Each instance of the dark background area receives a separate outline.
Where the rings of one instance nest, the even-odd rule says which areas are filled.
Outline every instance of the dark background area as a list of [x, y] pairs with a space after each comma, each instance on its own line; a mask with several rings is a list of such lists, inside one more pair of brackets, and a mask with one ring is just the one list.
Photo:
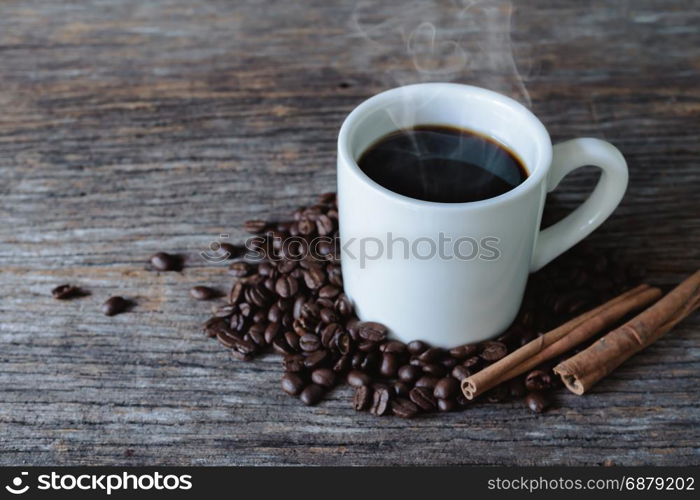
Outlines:
[[[557, 141], [578, 136], [598, 136], [620, 147], [630, 166], [630, 187], [619, 209], [588, 241], [594, 249], [616, 249], [648, 269], [648, 282], [669, 286], [700, 267], [700, 6], [697, 1], [520, 1], [511, 16], [507, 2], [486, 10], [449, 1], [422, 2], [232, 1], [135, 0], [67, 2], [12, 0], [0, 4], [0, 441], [0, 463], [5, 464], [517, 464], [700, 464], [699, 366], [700, 318], [697, 314], [623, 366], [583, 398], [559, 391], [555, 408], [543, 415], [530, 414], [519, 402], [474, 406], [467, 411], [406, 421], [355, 413], [345, 386], [317, 407], [308, 409], [279, 390], [280, 365], [273, 355], [250, 363], [236, 362], [199, 331], [210, 307], [189, 298], [188, 289], [195, 284], [231, 285], [225, 269], [205, 262], [197, 255], [223, 232], [239, 241], [245, 219], [281, 216], [335, 186], [335, 137], [344, 116], [363, 99], [392, 86], [430, 80], [448, 80], [487, 86], [528, 103]], [[567, 180], [552, 198], [545, 218], [552, 221], [579, 204], [590, 191], [597, 172], [587, 168]], [[189, 255], [183, 273], [153, 273], [144, 268], [149, 255], [162, 249]], [[137, 301], [133, 311], [109, 319], [100, 313], [99, 304], [116, 293]], [[62, 304], [52, 299], [49, 290], [68, 281], [91, 291], [91, 296]]]

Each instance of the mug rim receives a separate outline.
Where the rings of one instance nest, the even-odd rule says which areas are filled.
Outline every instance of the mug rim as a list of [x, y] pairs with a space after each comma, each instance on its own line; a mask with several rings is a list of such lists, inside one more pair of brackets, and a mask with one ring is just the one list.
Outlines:
[[[547, 175], [552, 160], [552, 145], [550, 137], [546, 129], [539, 119], [527, 108], [513, 99], [504, 95], [484, 88], [464, 84], [431, 82], [407, 85], [390, 89], [377, 94], [365, 100], [353, 109], [342, 123], [338, 137], [338, 160], [343, 162], [355, 176], [378, 193], [399, 202], [415, 206], [451, 210], [473, 209], [491, 206], [518, 198], [536, 187]], [[409, 91], [417, 92], [422, 89], [434, 91], [445, 90], [467, 92], [486, 100], [490, 100], [506, 106], [526, 117], [533, 127], [533, 138], [538, 141], [538, 158], [526, 180], [514, 188], [497, 196], [478, 201], [458, 202], [438, 202], [417, 199], [394, 192], [373, 180], [361, 170], [350, 150], [350, 138], [357, 123], [369, 112], [381, 107], [383, 102]], [[515, 153], [520, 157], [519, 152], [508, 146]]]

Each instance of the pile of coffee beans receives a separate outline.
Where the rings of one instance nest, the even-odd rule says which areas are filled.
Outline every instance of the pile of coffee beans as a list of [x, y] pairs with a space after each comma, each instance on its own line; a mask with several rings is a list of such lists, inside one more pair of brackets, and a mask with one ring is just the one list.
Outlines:
[[[282, 355], [283, 372], [281, 384], [283, 390], [308, 405], [317, 404], [336, 385], [345, 382], [356, 388], [352, 403], [357, 411], [410, 418], [422, 413], [455, 411], [471, 404], [461, 393], [460, 381], [570, 318], [603, 302], [640, 281], [639, 273], [618, 263], [617, 259], [581, 248], [568, 253], [530, 278], [521, 310], [515, 322], [497, 339], [447, 350], [431, 346], [419, 340], [407, 344], [388, 338], [386, 327], [380, 323], [359, 321], [343, 288], [337, 239], [338, 212], [334, 193], [326, 193], [314, 205], [297, 209], [288, 221], [274, 222], [255, 220], [246, 222], [245, 229], [254, 235], [245, 246], [258, 255], [254, 261], [244, 259], [245, 248], [228, 244], [227, 252], [236, 259], [228, 270], [236, 278], [226, 304], [217, 308], [204, 327], [206, 335], [217, 340], [238, 360], [250, 360], [269, 349]], [[505, 383], [480, 396], [477, 400], [493, 403], [519, 397], [533, 412], [541, 412], [551, 403], [547, 392], [558, 386], [558, 379], [550, 372], [555, 360], [523, 376]]]

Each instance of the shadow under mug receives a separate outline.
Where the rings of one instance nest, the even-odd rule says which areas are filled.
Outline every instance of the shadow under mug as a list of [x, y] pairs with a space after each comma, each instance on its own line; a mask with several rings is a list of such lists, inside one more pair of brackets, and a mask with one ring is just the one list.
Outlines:
[[[512, 323], [520, 307], [528, 276], [591, 233], [613, 212], [625, 193], [628, 177], [626, 162], [620, 152], [609, 143], [593, 138], [578, 138], [553, 146], [544, 125], [524, 106], [501, 94], [477, 87], [448, 83], [425, 83], [388, 90], [363, 102], [348, 115], [339, 132], [337, 169], [342, 271], [345, 291], [354, 304], [360, 320], [385, 323], [394, 337], [406, 342], [419, 339], [447, 348], [488, 339], [501, 333]], [[441, 203], [413, 199], [391, 191], [371, 180], [358, 166], [357, 160], [368, 147], [390, 132], [416, 125], [445, 125], [472, 130], [496, 140], [518, 156], [530, 174], [524, 182], [504, 194], [481, 201], [461, 203]], [[575, 169], [589, 164], [599, 167], [603, 172], [592, 194], [566, 218], [543, 230], [539, 229], [547, 191], [553, 190], [563, 177]]]

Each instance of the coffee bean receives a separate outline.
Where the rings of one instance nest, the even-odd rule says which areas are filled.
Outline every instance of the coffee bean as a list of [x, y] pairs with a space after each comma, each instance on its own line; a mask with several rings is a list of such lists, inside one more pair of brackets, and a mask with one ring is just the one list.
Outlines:
[[421, 387], [428, 388], [432, 390], [435, 386], [439, 380], [437, 377], [425, 375], [418, 379], [415, 383], [415, 387]]
[[368, 373], [374, 372], [378, 369], [381, 359], [380, 354], [376, 351], [366, 353], [366, 354], [359, 367], [363, 372]]
[[317, 404], [323, 397], [325, 393], [324, 389], [320, 386], [316, 384], [311, 384], [304, 388], [301, 393], [299, 397], [303, 403], [309, 406]]
[[238, 261], [232, 263], [229, 267], [229, 274], [235, 277], [244, 277], [250, 275], [253, 269], [251, 265], [244, 261]]
[[434, 397], [440, 399], [447, 399], [451, 398], [457, 394], [459, 390], [459, 384], [454, 378], [450, 377], [444, 377], [438, 381], [435, 385], [433, 393]]
[[203, 328], [205, 335], [210, 338], [214, 338], [219, 331], [228, 331], [229, 327], [227, 322], [225, 318], [212, 317], [204, 323]]
[[179, 256], [162, 252], [158, 252], [150, 257], [150, 262], [154, 269], [161, 271], [176, 271], [182, 269], [182, 260]]
[[540, 392], [531, 392], [526, 395], [524, 402], [526, 406], [534, 413], [542, 413], [545, 409], [549, 407], [550, 402], [545, 395]]
[[190, 289], [190, 294], [194, 299], [199, 300], [209, 300], [219, 296], [219, 293], [215, 289], [205, 286], [196, 286]]
[[362, 386], [357, 387], [354, 396], [353, 401], [353, 405], [356, 411], [361, 411], [368, 410], [372, 404], [373, 398], [373, 390], [369, 387], [365, 385], [360, 385]]
[[313, 371], [311, 375], [311, 378], [313, 382], [323, 387], [330, 388], [334, 386], [336, 378], [334, 373], [331, 369], [325, 368], [320, 368]]
[[440, 358], [444, 355], [444, 351], [439, 348], [431, 347], [421, 353], [418, 357], [419, 360], [424, 363], [434, 363], [440, 360]]
[[423, 387], [415, 387], [410, 391], [409, 396], [410, 400], [423, 410], [427, 411], [431, 411], [435, 409], [437, 404], [432, 392], [429, 388]]
[[290, 372], [301, 372], [304, 368], [304, 360], [303, 356], [296, 354], [288, 354], [283, 359], [283, 367], [285, 371]]
[[411, 388], [406, 382], [396, 381], [392, 386], [393, 391], [396, 396], [403, 397], [408, 397], [410, 392]]
[[290, 331], [286, 331], [283, 335], [286, 342], [289, 347], [294, 351], [298, 351], [300, 348], [298, 335], [294, 332]]
[[249, 220], [244, 223], [244, 229], [248, 232], [252, 234], [258, 234], [263, 232], [267, 226], [266, 222], [262, 220]]
[[385, 352], [383, 353], [379, 371], [382, 376], [389, 378], [395, 377], [398, 369], [398, 360], [395, 354]]
[[391, 395], [390, 391], [385, 387], [380, 386], [374, 389], [372, 404], [370, 408], [371, 413], [377, 416], [382, 416], [388, 413], [390, 409]]
[[385, 353], [402, 354], [406, 352], [406, 346], [404, 343], [397, 340], [390, 340], [383, 343], [380, 347], [380, 351]]
[[340, 289], [333, 285], [326, 285], [319, 289], [319, 297], [323, 298], [332, 299], [336, 297], [340, 293]]
[[66, 284], [55, 287], [51, 292], [53, 298], [59, 300], [67, 300], [82, 295], [82, 291], [77, 287], [69, 284]]
[[481, 364], [481, 358], [477, 356], [467, 357], [462, 363], [462, 367], [463, 366], [469, 369], [474, 373], [478, 370]]
[[476, 354], [479, 348], [476, 344], [465, 344], [452, 349], [449, 352], [450, 356], [457, 359], [463, 359]]
[[404, 418], [411, 418], [418, 414], [419, 410], [418, 406], [410, 400], [401, 397], [395, 399], [391, 401], [391, 410], [393, 414], [399, 417]]
[[298, 292], [299, 287], [298, 283], [296, 279], [292, 277], [287, 275], [288, 276], [282, 276], [276, 280], [274, 289], [279, 296], [285, 298], [290, 297], [294, 295]]
[[507, 346], [501, 342], [492, 341], [484, 342], [484, 346], [482, 351], [479, 356], [486, 361], [490, 362], [494, 362], [499, 360], [506, 356], [508, 352]]
[[419, 340], [415, 340], [408, 343], [407, 346], [409, 353], [416, 356], [422, 353], [430, 347], [424, 342]]
[[381, 342], [385, 340], [387, 335], [387, 328], [383, 325], [379, 323], [375, 322], [361, 322], [358, 327], [358, 334], [362, 339], [367, 340], [373, 342]]
[[309, 289], [314, 290], [321, 288], [325, 282], [326, 276], [323, 272], [319, 267], [311, 267], [303, 272], [303, 278], [306, 285]]
[[365, 385], [369, 385], [371, 382], [371, 378], [366, 374], [358, 370], [353, 370], [348, 373], [347, 378], [347, 383], [354, 387], [359, 387]]
[[448, 355], [448, 356], [443, 358], [440, 362], [441, 365], [447, 369], [447, 371], [451, 370], [453, 367], [459, 364], [460, 360], [459, 360]]
[[398, 378], [402, 381], [407, 383], [411, 383], [417, 380], [422, 374], [422, 369], [416, 366], [410, 365], [402, 365], [398, 370]]
[[443, 365], [435, 363], [424, 363], [422, 367], [423, 372], [429, 375], [432, 375], [436, 377], [442, 377], [448, 372]]
[[347, 355], [343, 355], [337, 359], [333, 366], [333, 371], [339, 374], [344, 373], [351, 368], [351, 357]]
[[458, 365], [453, 368], [451, 372], [451, 376], [455, 379], [460, 382], [465, 379], [471, 376], [471, 371], [463, 365]]
[[307, 355], [304, 360], [305, 367], [312, 370], [320, 366], [327, 362], [328, 356], [328, 352], [324, 350], [319, 350]]
[[353, 310], [352, 304], [349, 299], [345, 294], [341, 293], [336, 299], [334, 304], [336, 312], [342, 317], [346, 317], [352, 314]]
[[244, 255], [246, 251], [245, 247], [241, 245], [236, 245], [226, 242], [219, 243], [219, 247], [221, 251], [225, 252], [227, 259], [234, 259], [240, 257]]
[[281, 382], [282, 388], [287, 394], [294, 395], [298, 395], [303, 389], [305, 384], [303, 380], [299, 375], [295, 373], [287, 372], [282, 377]]
[[550, 374], [542, 370], [533, 370], [526, 376], [525, 381], [525, 385], [528, 391], [539, 391], [547, 389], [552, 386], [552, 378]]
[[244, 282], [238, 280], [233, 286], [229, 295], [229, 302], [232, 306], [238, 304], [243, 300]]
[[299, 339], [299, 345], [302, 350], [307, 352], [311, 352], [316, 351], [321, 347], [321, 343], [319, 338], [315, 335], [308, 333], [304, 335]]
[[131, 306], [131, 302], [127, 300], [120, 296], [113, 296], [106, 300], [101, 307], [101, 312], [107, 316], [113, 316], [120, 313], [124, 312]]
[[457, 407], [456, 401], [453, 399], [437, 399], [437, 405], [438, 411], [443, 412], [449, 412], [454, 411]]

